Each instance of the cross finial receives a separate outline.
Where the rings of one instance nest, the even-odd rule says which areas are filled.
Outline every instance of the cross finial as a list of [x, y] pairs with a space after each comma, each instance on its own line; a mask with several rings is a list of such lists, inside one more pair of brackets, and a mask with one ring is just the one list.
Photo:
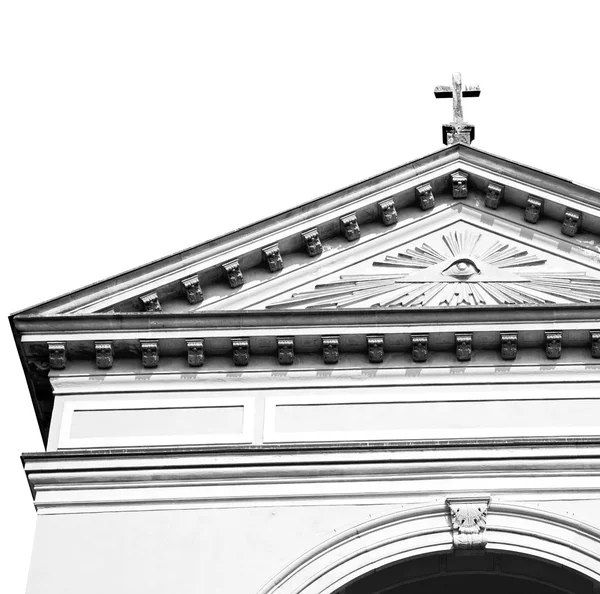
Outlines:
[[462, 86], [461, 73], [453, 73], [452, 80], [452, 86], [435, 86], [434, 93], [437, 98], [453, 98], [453, 122], [447, 125], [443, 125], [443, 140], [444, 144], [451, 145], [459, 143], [469, 144], [474, 140], [475, 134], [475, 127], [470, 125], [463, 120], [462, 97], [477, 97], [481, 94], [479, 86]]

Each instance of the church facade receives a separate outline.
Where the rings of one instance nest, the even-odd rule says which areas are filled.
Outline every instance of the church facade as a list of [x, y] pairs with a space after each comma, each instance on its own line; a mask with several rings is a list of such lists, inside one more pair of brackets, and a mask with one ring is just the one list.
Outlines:
[[600, 586], [600, 360], [600, 193], [471, 147], [467, 138], [446, 137], [447, 148], [237, 232], [11, 316], [11, 322], [47, 451], [22, 455], [38, 517], [27, 593], [363, 594], [463, 591], [597, 593]]

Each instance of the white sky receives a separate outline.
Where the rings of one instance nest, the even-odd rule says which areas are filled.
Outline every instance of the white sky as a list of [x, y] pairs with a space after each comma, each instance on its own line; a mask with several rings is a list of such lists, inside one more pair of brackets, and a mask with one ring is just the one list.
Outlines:
[[[0, 190], [2, 200], [3, 316], [217, 236], [442, 148], [440, 126], [451, 119], [451, 100], [434, 100], [433, 86], [450, 83], [452, 71], [461, 70], [464, 83], [481, 85], [481, 98], [464, 100], [465, 118], [476, 127], [476, 147], [600, 189], [598, 17], [591, 2], [420, 2], [334, 2], [132, 1], [6, 2], [0, 7]], [[0, 590], [24, 592], [36, 516], [18, 455], [42, 448], [30, 399], [7, 322], [1, 334], [4, 408], [1, 418], [3, 569]]]

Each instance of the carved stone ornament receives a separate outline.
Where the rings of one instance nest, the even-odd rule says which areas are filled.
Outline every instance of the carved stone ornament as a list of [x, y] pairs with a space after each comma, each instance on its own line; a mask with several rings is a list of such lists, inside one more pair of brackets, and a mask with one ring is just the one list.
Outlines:
[[369, 362], [374, 363], [379, 363], [383, 361], [384, 355], [384, 336], [367, 336], [368, 354]]
[[232, 289], [237, 287], [242, 286], [244, 281], [243, 276], [238, 260], [237, 259], [226, 263], [223, 266], [229, 285]]
[[472, 352], [472, 334], [455, 334], [456, 350], [456, 356], [459, 361], [467, 361], [471, 360]]
[[453, 543], [456, 550], [473, 550], [484, 549], [487, 544], [485, 533], [489, 503], [489, 498], [473, 499], [475, 498], [465, 498], [463, 499], [447, 499], [446, 502], [450, 511], [450, 516], [452, 527]]
[[108, 341], [103, 341], [101, 342], [95, 342], [95, 346], [96, 364], [99, 369], [109, 369], [113, 366], [114, 354], [113, 349], [112, 342]]
[[600, 331], [590, 331], [591, 339], [591, 356], [594, 358], [600, 358]]
[[509, 332], [500, 334], [501, 342], [501, 356], [503, 360], [515, 360], [517, 353], [517, 348], [518, 334], [515, 332]]
[[386, 226], [390, 226], [396, 223], [398, 219], [394, 201], [390, 198], [391, 199], [384, 200], [378, 203], [379, 212], [383, 223]]
[[66, 342], [48, 342], [49, 362], [50, 368], [56, 370], [65, 369], [67, 360], [66, 351]]
[[524, 215], [524, 219], [525, 221], [533, 224], [537, 223], [542, 213], [543, 209], [543, 200], [539, 198], [532, 196], [528, 196], [527, 203]]
[[453, 198], [458, 199], [467, 198], [468, 194], [468, 184], [467, 186], [468, 174], [462, 171], [458, 171], [452, 174], [451, 174]]
[[158, 366], [159, 360], [159, 345], [157, 340], [140, 340], [141, 353], [142, 357], [142, 364], [144, 368], [154, 368]]
[[144, 307], [146, 312], [161, 312], [162, 310], [160, 302], [156, 292], [153, 292], [140, 297], [140, 299]]
[[419, 200], [420, 208], [425, 211], [431, 209], [435, 206], [435, 200], [432, 188], [430, 184], [424, 184], [417, 187], [416, 190], [417, 197]]
[[325, 363], [337, 363], [339, 359], [339, 337], [323, 337], [322, 340], [323, 355], [323, 359]]
[[563, 223], [562, 222], [561, 232], [565, 235], [571, 237], [575, 236], [578, 231], [580, 227], [581, 221], [581, 213], [577, 211], [571, 209], [567, 209], [565, 213]]
[[411, 335], [412, 349], [412, 357], [414, 362], [423, 362], [427, 361], [428, 355], [428, 335]]
[[345, 237], [349, 241], [354, 241], [360, 239], [360, 230], [356, 214], [352, 213], [354, 214], [347, 215], [340, 218], [340, 222], [342, 231]]
[[270, 272], [275, 272], [283, 269], [283, 262], [278, 245], [276, 244], [262, 249], [264, 258], [267, 263]]
[[277, 338], [277, 344], [278, 360], [281, 365], [291, 365], [294, 360], [294, 337], [283, 337], [281, 338]]
[[494, 210], [498, 208], [505, 187], [499, 184], [489, 183], [487, 189], [485, 200], [485, 206]]
[[307, 254], [312, 257], [319, 256], [322, 252], [322, 245], [320, 239], [318, 230], [315, 228], [302, 233], [303, 238]]
[[561, 355], [562, 347], [562, 332], [551, 331], [545, 332], [546, 344], [546, 354], [548, 359], [559, 359]]
[[201, 289], [198, 274], [190, 277], [186, 278], [181, 281], [182, 288], [185, 293], [187, 299], [190, 304], [195, 304], [203, 302], [203, 294]]
[[192, 367], [198, 367], [203, 366], [205, 358], [204, 347], [204, 339], [186, 339], [188, 364]]
[[249, 359], [249, 339], [232, 339], [233, 361], [236, 366], [244, 366], [248, 365]]

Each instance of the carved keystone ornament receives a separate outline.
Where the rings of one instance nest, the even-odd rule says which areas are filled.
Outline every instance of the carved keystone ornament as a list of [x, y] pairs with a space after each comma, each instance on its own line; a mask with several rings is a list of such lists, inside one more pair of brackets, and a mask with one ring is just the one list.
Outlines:
[[485, 535], [487, 513], [489, 504], [489, 497], [480, 499], [470, 498], [458, 499], [450, 498], [446, 500], [450, 513], [453, 533], [453, 542], [455, 549], [461, 550], [478, 549], [484, 549], [487, 543]]

